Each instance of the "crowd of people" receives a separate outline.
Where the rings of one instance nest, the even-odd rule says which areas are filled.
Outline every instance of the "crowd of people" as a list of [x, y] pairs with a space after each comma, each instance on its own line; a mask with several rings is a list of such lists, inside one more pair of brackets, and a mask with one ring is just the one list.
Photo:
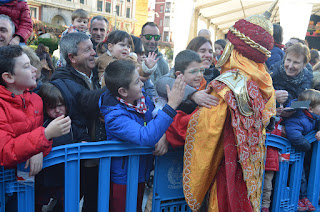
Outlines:
[[[178, 53], [171, 68], [157, 47], [161, 38], [158, 26], [150, 21], [142, 26], [140, 38], [121, 30], [109, 31], [109, 22], [104, 16], [95, 16], [89, 21], [89, 13], [81, 9], [72, 12], [72, 24], [62, 35], [59, 45], [60, 57], [57, 64], [53, 64], [48, 49], [41, 43], [35, 52], [24, 44], [33, 29], [29, 19], [25, 15], [27, 4], [23, 1], [9, 0], [0, 7], [0, 128], [0, 165], [10, 169], [23, 162], [30, 167], [29, 176], [35, 176], [36, 211], [63, 211], [64, 191], [64, 169], [62, 164], [42, 170], [43, 157], [49, 154], [52, 147], [71, 143], [115, 140], [129, 142], [144, 146], [154, 146], [154, 156], [165, 155], [169, 147], [184, 146], [183, 188], [187, 203], [192, 210], [215, 211], [270, 211], [273, 174], [279, 170], [279, 154], [276, 148], [266, 148], [264, 143], [266, 132], [286, 137], [297, 151], [311, 152], [313, 146], [303, 137], [313, 130], [317, 130], [316, 137], [320, 141], [320, 58], [317, 50], [309, 50], [306, 41], [293, 37], [283, 46], [282, 31], [280, 24], [271, 24], [267, 13], [239, 20], [230, 29], [226, 38], [212, 42], [210, 31], [204, 29], [188, 43], [186, 49]], [[112, 158], [111, 170], [110, 211], [125, 211], [128, 157]], [[98, 168], [99, 160], [86, 160], [81, 162], [81, 196], [85, 200], [81, 211], [97, 211]], [[148, 155], [140, 157], [137, 211], [151, 211], [149, 203], [142, 209], [142, 201], [146, 184], [149, 180], [154, 158]], [[307, 179], [312, 153], [306, 155], [302, 177], [300, 194], [297, 211], [314, 211], [314, 207], [307, 197]], [[296, 101], [308, 101], [306, 109], [293, 109], [289, 106]], [[15, 196], [7, 196], [6, 201], [8, 210], [15, 211]], [[13, 16], [10, 12], [13, 8], [20, 12]]]

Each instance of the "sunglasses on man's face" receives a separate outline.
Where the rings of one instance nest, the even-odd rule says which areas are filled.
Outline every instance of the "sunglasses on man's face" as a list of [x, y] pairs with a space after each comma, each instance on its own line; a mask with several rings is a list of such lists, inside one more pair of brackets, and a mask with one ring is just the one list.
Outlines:
[[142, 35], [147, 39], [145, 40], [152, 40], [152, 36], [156, 42], [157, 41], [160, 40], [161, 36], [162, 35], [158, 35], [144, 34], [146, 35]]

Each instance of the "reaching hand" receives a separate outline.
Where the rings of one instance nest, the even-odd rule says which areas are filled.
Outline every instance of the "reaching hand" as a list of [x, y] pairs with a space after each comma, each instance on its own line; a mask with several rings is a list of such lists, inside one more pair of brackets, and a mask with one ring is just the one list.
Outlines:
[[156, 64], [159, 59], [160, 58], [156, 58], [157, 56], [158, 55], [154, 52], [151, 53], [150, 51], [148, 54], [148, 56], [149, 57], [145, 58], [144, 57], [145, 65], [150, 69]]
[[58, 137], [62, 135], [64, 135], [70, 132], [71, 124], [71, 119], [67, 116], [68, 117], [64, 117], [64, 115], [61, 116], [56, 118], [52, 121], [50, 123], [45, 129], [45, 135], [48, 140], [52, 139], [53, 138]]
[[30, 164], [30, 169], [29, 176], [34, 176], [40, 172], [43, 166], [43, 153], [41, 152], [38, 154], [33, 156], [28, 160], [27, 160], [24, 168], [26, 169]]
[[155, 150], [153, 151], [153, 155], [160, 156], [166, 154], [168, 150], [168, 141], [166, 139], [166, 134], [164, 134], [155, 146]]
[[166, 85], [167, 89], [168, 103], [166, 103], [174, 109], [176, 109], [180, 104], [184, 96], [184, 93], [186, 84], [184, 81], [184, 77], [181, 73], [176, 79], [173, 85], [171, 91], [169, 85]]
[[281, 104], [285, 103], [288, 98], [288, 92], [285, 90], [276, 90], [275, 93], [276, 97], [276, 101], [280, 104]]
[[189, 98], [200, 106], [202, 106], [210, 109], [212, 105], [213, 106], [217, 106], [219, 102], [219, 99], [216, 97], [209, 94], [208, 95], [209, 89], [205, 89], [207, 90], [203, 90], [195, 92], [195, 93]]

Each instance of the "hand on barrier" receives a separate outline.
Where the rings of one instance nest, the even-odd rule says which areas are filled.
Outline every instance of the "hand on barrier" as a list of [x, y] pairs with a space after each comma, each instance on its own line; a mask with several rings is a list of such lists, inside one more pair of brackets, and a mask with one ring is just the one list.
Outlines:
[[30, 164], [30, 169], [29, 176], [34, 176], [40, 172], [43, 166], [43, 154], [42, 152], [38, 154], [33, 156], [29, 159], [27, 160], [24, 168], [26, 169]]
[[58, 137], [62, 135], [64, 135], [70, 132], [71, 124], [71, 119], [67, 116], [68, 117], [64, 117], [64, 115], [61, 116], [56, 118], [52, 121], [50, 123], [46, 128], [45, 131], [45, 135], [48, 140], [52, 139], [53, 138]]
[[217, 106], [219, 102], [219, 99], [216, 97], [209, 94], [210, 90], [209, 89], [203, 90], [195, 92], [195, 93], [189, 98], [200, 106], [205, 107], [210, 109], [212, 105], [213, 106]]
[[168, 141], [166, 139], [166, 135], [165, 133], [155, 145], [155, 151], [154, 149], [153, 153], [155, 156], [160, 156], [166, 154], [168, 150]]
[[184, 82], [184, 78], [182, 74], [180, 74], [176, 79], [173, 85], [171, 91], [169, 85], [166, 85], [167, 88], [168, 104], [170, 106], [174, 109], [176, 109], [180, 104], [184, 96], [185, 86], [186, 88], [186, 83]]

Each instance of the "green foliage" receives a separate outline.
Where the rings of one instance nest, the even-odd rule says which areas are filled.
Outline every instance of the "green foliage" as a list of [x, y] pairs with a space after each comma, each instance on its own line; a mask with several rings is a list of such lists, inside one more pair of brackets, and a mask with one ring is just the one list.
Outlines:
[[30, 46], [36, 45], [34, 46], [36, 46], [40, 43], [44, 44], [44, 45], [49, 47], [49, 53], [52, 54], [55, 49], [56, 51], [57, 47], [58, 49], [59, 39], [53, 38], [39, 38], [32, 43], [34, 44]]
[[173, 49], [170, 47], [166, 47], [165, 50], [165, 54], [168, 59], [171, 60], [173, 59]]

